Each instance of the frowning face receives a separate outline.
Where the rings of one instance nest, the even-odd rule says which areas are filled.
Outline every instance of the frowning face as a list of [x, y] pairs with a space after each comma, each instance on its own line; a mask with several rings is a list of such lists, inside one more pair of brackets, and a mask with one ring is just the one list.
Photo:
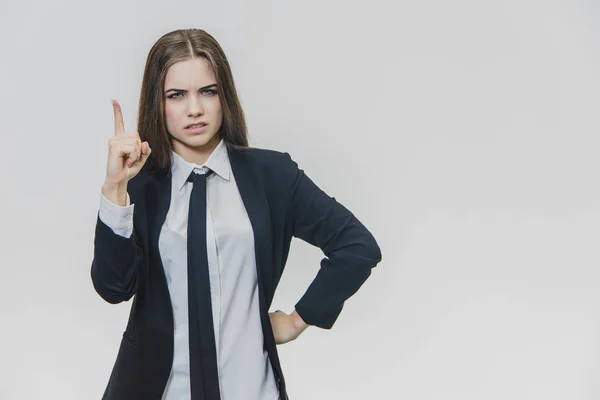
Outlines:
[[165, 78], [164, 93], [165, 115], [167, 130], [171, 137], [173, 150], [187, 161], [202, 165], [217, 145], [220, 139], [219, 130], [222, 124], [223, 118], [221, 104], [214, 74], [209, 62], [204, 58], [195, 58], [178, 62], [169, 67]]

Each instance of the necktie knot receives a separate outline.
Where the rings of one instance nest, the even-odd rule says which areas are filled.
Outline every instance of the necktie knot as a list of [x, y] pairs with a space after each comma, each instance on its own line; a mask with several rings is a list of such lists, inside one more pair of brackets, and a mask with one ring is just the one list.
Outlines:
[[198, 172], [196, 172], [197, 169], [192, 170], [190, 174], [187, 179], [187, 182], [194, 182], [194, 179], [198, 179], [198, 178], [202, 179], [206, 178], [212, 174], [214, 173], [214, 171], [207, 167], [203, 167], [203, 169], [198, 169]]

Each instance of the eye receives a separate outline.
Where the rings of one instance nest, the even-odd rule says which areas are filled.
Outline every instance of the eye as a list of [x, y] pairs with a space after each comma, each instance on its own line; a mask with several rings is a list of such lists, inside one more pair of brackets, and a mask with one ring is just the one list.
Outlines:
[[207, 89], [202, 92], [202, 93], [207, 94], [210, 96], [216, 95], [217, 91], [213, 89]]
[[178, 97], [176, 96], [181, 95], [183, 94], [179, 92], [174, 92], [176, 93], [173, 93], [167, 96], [169, 99], [178, 98]]

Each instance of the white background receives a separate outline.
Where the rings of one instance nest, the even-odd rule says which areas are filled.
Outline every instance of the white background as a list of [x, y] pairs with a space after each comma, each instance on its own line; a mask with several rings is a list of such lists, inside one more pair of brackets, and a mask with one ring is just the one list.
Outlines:
[[[90, 277], [94, 228], [106, 161], [108, 140], [113, 132], [111, 97], [122, 102], [126, 130], [135, 130], [141, 77], [148, 50], [161, 35], [177, 28], [204, 28], [221, 43], [230, 61], [249, 126], [251, 146], [287, 151], [319, 186], [351, 210], [377, 238], [384, 257], [364, 286], [348, 301], [333, 330], [309, 328], [297, 341], [278, 347], [291, 399], [532, 400], [591, 400], [600, 398], [600, 268], [600, 193], [598, 186], [600, 55], [600, 4], [589, 0], [326, 1], [14, 1], [2, 0], [0, 7], [1, 228], [0, 275], [0, 399], [99, 399], [109, 378], [131, 303], [108, 305], [94, 291]], [[287, 267], [272, 308], [291, 312], [318, 269], [323, 252], [295, 238]]]

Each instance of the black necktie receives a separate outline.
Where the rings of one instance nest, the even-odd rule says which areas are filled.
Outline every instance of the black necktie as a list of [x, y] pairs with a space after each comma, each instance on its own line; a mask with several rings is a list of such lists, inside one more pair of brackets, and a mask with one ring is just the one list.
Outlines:
[[198, 174], [192, 171], [187, 182], [193, 182], [193, 186], [190, 200], [188, 222], [188, 299], [189, 321], [190, 374], [191, 400], [220, 400], [220, 392], [211, 300], [208, 261], [207, 257], [206, 218], [206, 179], [213, 171], [209, 169], [206, 174]]

